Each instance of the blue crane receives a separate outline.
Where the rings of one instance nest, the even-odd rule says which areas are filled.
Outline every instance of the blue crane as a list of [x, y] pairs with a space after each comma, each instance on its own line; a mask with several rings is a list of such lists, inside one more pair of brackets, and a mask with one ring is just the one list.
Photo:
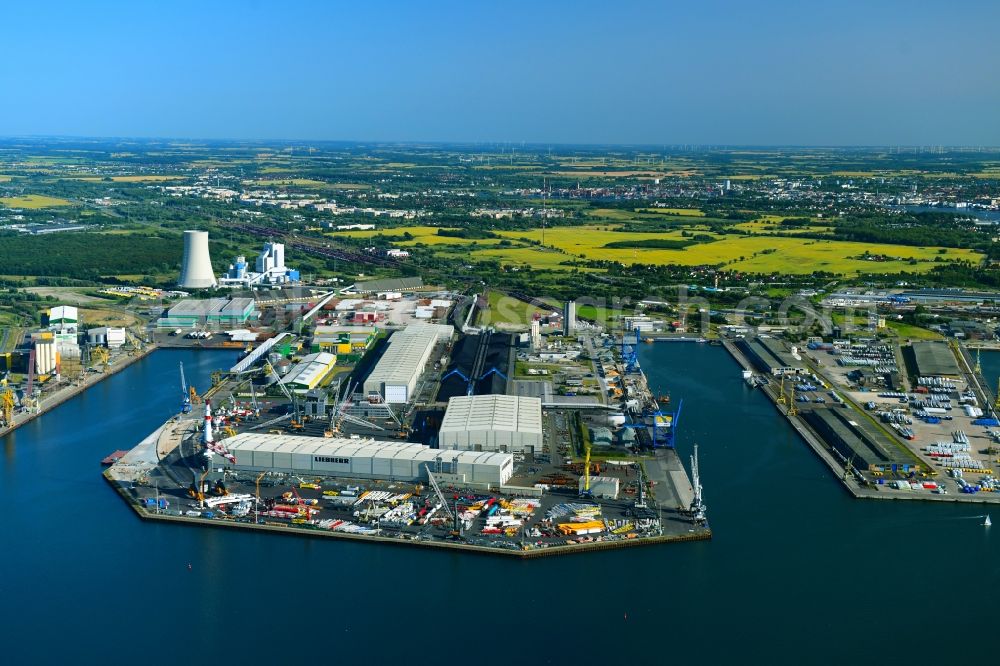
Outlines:
[[454, 375], [456, 375], [465, 381], [467, 385], [467, 391], [466, 395], [469, 396], [473, 395], [474, 389], [474, 385], [472, 380], [459, 369], [455, 368], [444, 375], [441, 379], [441, 383], [443, 383], [449, 378]]
[[682, 407], [684, 401], [680, 400], [676, 412], [664, 412], [659, 408], [651, 414], [653, 422], [653, 426], [652, 431], [654, 448], [675, 448], [675, 439]]
[[475, 383], [483, 380], [494, 374], [506, 381], [508, 377], [494, 366], [475, 380], [474, 380], [457, 368], [454, 369], [444, 375], [441, 380], [442, 383], [454, 374], [465, 381], [467, 386], [467, 396], [473, 396], [475, 388]]
[[638, 372], [639, 368], [638, 353], [641, 331], [637, 328], [635, 329], [635, 341], [634, 345], [628, 345], [626, 335], [623, 334], [621, 349], [621, 357], [627, 373], [633, 373]]

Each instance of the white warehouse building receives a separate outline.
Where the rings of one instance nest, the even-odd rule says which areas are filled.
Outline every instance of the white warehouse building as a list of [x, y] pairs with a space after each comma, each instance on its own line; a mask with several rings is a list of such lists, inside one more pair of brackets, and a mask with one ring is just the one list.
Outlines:
[[455, 396], [450, 399], [439, 433], [439, 448], [479, 451], [524, 452], [541, 453], [543, 448], [541, 399], [534, 397], [490, 394], [492, 395]]
[[363, 388], [366, 395], [378, 394], [389, 404], [402, 404], [412, 400], [418, 380], [424, 371], [436, 344], [451, 338], [455, 329], [449, 325], [423, 324], [412, 324], [403, 330], [394, 334], [390, 339], [386, 350], [364, 383]]
[[237, 460], [231, 467], [236, 470], [281, 472], [293, 474], [316, 474], [361, 479], [374, 479], [413, 482], [427, 482], [426, 465], [445, 482], [498, 486], [506, 483], [513, 474], [513, 456], [509, 454], [462, 451], [445, 451], [414, 443], [380, 441], [372, 439], [322, 438], [303, 436], [256, 433], [243, 433], [226, 440], [226, 446]]

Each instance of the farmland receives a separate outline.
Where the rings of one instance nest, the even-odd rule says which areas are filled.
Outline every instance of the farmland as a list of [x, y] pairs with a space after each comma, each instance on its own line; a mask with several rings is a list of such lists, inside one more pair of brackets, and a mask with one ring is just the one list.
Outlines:
[[11, 208], [38, 209], [73, 205], [70, 201], [65, 199], [41, 195], [29, 194], [19, 196], [0, 198], [0, 204]]
[[364, 238], [371, 238], [376, 236], [385, 235], [395, 237], [409, 234], [414, 237], [410, 240], [395, 241], [394, 245], [406, 246], [423, 243], [429, 245], [462, 245], [474, 243], [478, 240], [447, 236], [441, 236], [436, 232], [443, 227], [425, 226], [408, 226], [384, 229], [368, 230], [338, 231], [329, 233], [329, 237]]
[[[929, 271], [935, 264], [935, 259], [979, 261], [982, 255], [971, 250], [949, 249], [942, 255], [937, 247], [927, 248], [753, 235], [749, 236], [716, 236], [716, 242], [696, 244], [683, 249], [617, 249], [605, 247], [608, 243], [625, 240], [682, 239], [681, 232], [651, 233], [610, 231], [592, 227], [562, 227], [545, 230], [545, 243], [581, 259], [617, 261], [626, 264], [724, 265], [730, 269], [750, 272], [799, 274], [823, 271], [849, 275], [872, 271], [889, 272], [906, 270], [917, 272]], [[501, 236], [541, 241], [541, 230], [511, 232], [498, 232]], [[873, 255], [883, 254], [899, 260], [877, 262], [853, 257], [861, 257], [866, 251]], [[918, 260], [918, 264], [910, 264], [911, 259]]]

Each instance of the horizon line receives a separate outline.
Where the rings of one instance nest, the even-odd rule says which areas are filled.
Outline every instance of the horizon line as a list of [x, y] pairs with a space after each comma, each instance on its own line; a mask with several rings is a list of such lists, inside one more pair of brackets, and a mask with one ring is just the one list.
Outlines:
[[1000, 145], [974, 144], [870, 144], [832, 143], [828, 144], [764, 143], [734, 143], [656, 142], [652, 143], [632, 142], [565, 142], [438, 139], [429, 140], [413, 139], [332, 139], [310, 138], [258, 138], [159, 136], [150, 135], [138, 136], [114, 136], [59, 134], [28, 134], [24, 135], [0, 135], [0, 141], [49, 140], [160, 142], [239, 143], [266, 145], [298, 143], [304, 145], [309, 143], [363, 145], [367, 144], [409, 146], [418, 145], [441, 146], [500, 146], [504, 148], [542, 148], [567, 147], [608, 148], [656, 148], [661, 150], [780, 149], [816, 150], [821, 149], [843, 150], [856, 149], [872, 150], [877, 149], [889, 149], [930, 151], [955, 150], [985, 152], [1000, 151]]

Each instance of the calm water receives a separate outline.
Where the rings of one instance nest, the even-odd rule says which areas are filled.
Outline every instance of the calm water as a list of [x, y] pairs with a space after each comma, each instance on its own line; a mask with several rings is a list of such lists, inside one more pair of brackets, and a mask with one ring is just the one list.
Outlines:
[[[4, 663], [93, 663], [99, 656], [111, 663], [331, 663], [579, 663], [583, 660], [659, 664], [694, 658], [707, 665], [734, 658], [743, 663], [818, 663], [878, 658], [884, 662], [980, 654], [1000, 615], [989, 599], [1000, 586], [1000, 537], [980, 527], [981, 508], [851, 501], [820, 462], [775, 414], [762, 395], [744, 388], [736, 364], [720, 349], [702, 344], [643, 344], [641, 358], [655, 388], [685, 399], [679, 442], [685, 452], [699, 442], [707, 503], [717, 538], [709, 542], [522, 562], [409, 549], [141, 523], [100, 477], [99, 460], [114, 449], [129, 447], [161, 423], [177, 404], [177, 362], [183, 360], [189, 377], [203, 390], [211, 370], [229, 361], [218, 353], [161, 351], [1, 441], [0, 504], [4, 509], [0, 555], [0, 646]], [[983, 357], [993, 382], [1000, 367], [1000, 356]], [[925, 641], [951, 633], [962, 640]]]

